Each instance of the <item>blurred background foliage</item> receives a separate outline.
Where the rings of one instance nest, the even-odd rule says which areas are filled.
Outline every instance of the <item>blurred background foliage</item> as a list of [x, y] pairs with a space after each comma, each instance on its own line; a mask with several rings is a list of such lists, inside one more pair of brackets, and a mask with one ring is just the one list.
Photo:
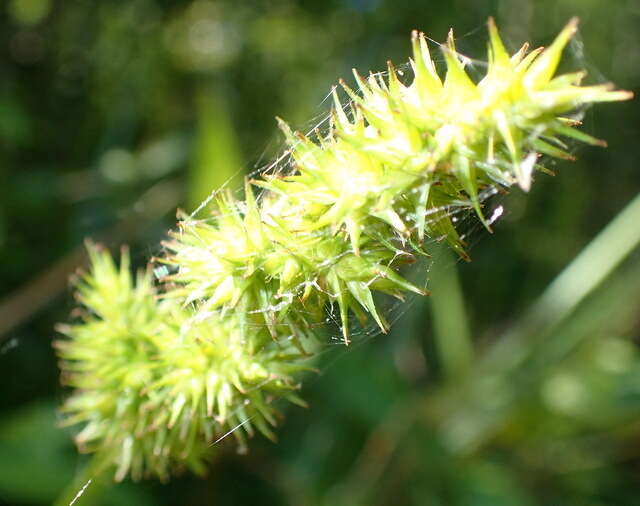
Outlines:
[[[513, 51], [525, 40], [547, 44], [572, 15], [581, 17], [581, 34], [568, 53], [567, 66], [588, 68], [591, 81], [613, 80], [619, 87], [638, 91], [640, 80], [640, 4], [635, 0], [455, 0], [445, 1], [341, 0], [100, 0], [6, 0], [0, 4], [0, 365], [3, 383], [0, 399], [0, 503], [15, 505], [66, 504], [88, 480], [67, 431], [56, 428], [56, 409], [64, 395], [51, 345], [54, 323], [66, 319], [73, 305], [67, 277], [83, 261], [82, 240], [89, 236], [114, 248], [128, 242], [139, 266], [154, 254], [174, 221], [176, 207], [192, 210], [217, 186], [238, 187], [244, 174], [267, 166], [284, 146], [272, 119], [277, 113], [302, 130], [314, 126], [328, 110], [324, 99], [330, 87], [354, 65], [362, 72], [384, 69], [385, 60], [407, 61], [410, 29], [419, 28], [440, 42], [453, 25], [461, 52], [478, 59], [473, 64], [481, 73], [487, 16], [494, 15]], [[393, 332], [385, 337], [366, 332], [350, 348], [329, 344], [319, 363], [320, 374], [307, 376], [303, 391], [310, 409], [286, 408], [277, 445], [256, 437], [248, 456], [238, 456], [229, 442], [218, 443], [207, 477], [184, 476], [167, 484], [153, 482], [112, 484], [109, 478], [94, 478], [76, 505], [242, 505], [625, 505], [640, 504], [640, 254], [640, 201], [635, 201], [607, 227], [640, 190], [640, 106], [635, 102], [599, 107], [586, 113], [585, 130], [609, 141], [609, 149], [579, 148], [577, 163], [559, 163], [557, 177], [540, 176], [529, 196], [517, 191], [493, 201], [506, 209], [492, 236], [470, 225], [473, 263], [463, 265], [436, 247], [429, 274], [432, 299], [415, 299], [399, 309]]]

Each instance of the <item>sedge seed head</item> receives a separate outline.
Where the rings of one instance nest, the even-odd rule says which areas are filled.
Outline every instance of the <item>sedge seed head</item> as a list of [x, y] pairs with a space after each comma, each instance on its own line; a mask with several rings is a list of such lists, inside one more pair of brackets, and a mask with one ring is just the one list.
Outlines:
[[[357, 91], [341, 82], [350, 103], [346, 108], [334, 87], [330, 130], [313, 138], [295, 133], [280, 119], [292, 161], [292, 170], [284, 176], [268, 176], [246, 184], [244, 203], [225, 193], [218, 199], [216, 212], [202, 221], [186, 217], [165, 246], [167, 254], [159, 260], [172, 268], [157, 287], [148, 270], [132, 278], [126, 251], [118, 268], [108, 253], [90, 245], [91, 271], [77, 282], [81, 317], [60, 329], [66, 337], [56, 342], [65, 381], [74, 391], [63, 406], [66, 423], [83, 425], [75, 440], [81, 450], [95, 453], [99, 466], [114, 469], [116, 478], [154, 476], [164, 479], [182, 467], [201, 472], [212, 441], [230, 431], [243, 449], [245, 436], [258, 431], [272, 438], [276, 417], [272, 399], [283, 398], [302, 403], [295, 394], [300, 371], [306, 369], [319, 340], [316, 331], [327, 305], [338, 306], [344, 342], [349, 343], [349, 316], [371, 317], [384, 332], [389, 328], [373, 297], [377, 291], [399, 297], [405, 292], [425, 293], [398, 274], [399, 267], [424, 252], [425, 238], [447, 242], [462, 258], [469, 259], [452, 217], [452, 209], [473, 209], [489, 229], [483, 214], [481, 195], [486, 188], [516, 185], [528, 192], [539, 166], [539, 155], [568, 159], [562, 139], [568, 138], [596, 145], [603, 143], [580, 131], [574, 114], [591, 103], [627, 100], [631, 95], [607, 85], [582, 86], [583, 72], [555, 75], [563, 50], [578, 26], [573, 19], [547, 49], [528, 51], [527, 45], [511, 56], [506, 50], [493, 21], [489, 21], [488, 71], [477, 83], [466, 73], [465, 60], [456, 51], [453, 32], [441, 49], [448, 69], [442, 77], [436, 70], [424, 34], [412, 33], [412, 80], [405, 85], [391, 63], [388, 74], [355, 75]], [[254, 188], [263, 190], [260, 200], [254, 197]]]

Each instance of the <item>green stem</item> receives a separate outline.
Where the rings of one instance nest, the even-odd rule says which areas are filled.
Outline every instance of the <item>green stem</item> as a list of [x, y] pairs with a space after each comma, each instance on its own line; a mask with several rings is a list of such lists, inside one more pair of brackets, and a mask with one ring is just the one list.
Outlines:
[[444, 377], [452, 377], [467, 369], [472, 360], [473, 350], [470, 332], [465, 311], [464, 302], [457, 269], [452, 256], [444, 245], [431, 248], [434, 268], [430, 272], [430, 288], [435, 295], [429, 299], [433, 321], [434, 338], [438, 356], [438, 361]]
[[[640, 194], [597, 236], [553, 282], [517, 325], [497, 339], [496, 343], [485, 353], [469, 375], [451, 384], [439, 395], [430, 397], [425, 404], [426, 419], [437, 422], [443, 440], [447, 441], [451, 450], [459, 454], [469, 454], [478, 448], [503, 426], [524, 395], [531, 393], [531, 388], [557, 358], [566, 355], [567, 347], [576, 346], [581, 334], [576, 337], [565, 336], [564, 325], [570, 321], [569, 317], [640, 243]], [[556, 340], [561, 338], [570, 340], [557, 350]], [[597, 311], [607, 311], [601, 303]]]
[[640, 193], [610, 222], [607, 226], [555, 279], [517, 325], [507, 332], [500, 338], [490, 353], [486, 354], [483, 363], [494, 364], [508, 356], [512, 367], [517, 367], [526, 357], [528, 348], [524, 343], [534, 336], [549, 332], [567, 318], [583, 300], [597, 288], [640, 243]]

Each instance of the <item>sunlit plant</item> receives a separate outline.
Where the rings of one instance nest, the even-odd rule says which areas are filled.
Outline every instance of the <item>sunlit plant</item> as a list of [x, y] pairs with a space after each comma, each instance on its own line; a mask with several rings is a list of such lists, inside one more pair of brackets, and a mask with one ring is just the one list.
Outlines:
[[579, 113], [586, 104], [630, 99], [630, 92], [612, 90], [612, 85], [581, 86], [584, 71], [555, 76], [563, 50], [577, 29], [573, 19], [548, 48], [529, 51], [526, 44], [512, 56], [506, 50], [493, 23], [489, 21], [488, 69], [480, 82], [474, 82], [465, 70], [466, 59], [456, 52], [453, 33], [441, 48], [447, 68], [443, 79], [431, 58], [425, 35], [413, 32], [412, 79], [408, 84], [390, 62], [386, 74], [355, 75], [357, 91], [340, 82], [346, 96], [333, 89], [334, 106], [327, 131], [303, 135], [279, 121], [287, 141], [290, 170], [246, 182], [244, 201], [222, 191], [215, 199], [214, 211], [201, 218], [185, 216], [164, 246], [165, 255], [156, 260], [166, 272], [155, 284], [150, 269], [132, 278], [126, 251], [118, 268], [107, 252], [90, 244], [91, 270], [76, 283], [81, 316], [73, 323], [59, 328], [66, 338], [57, 342], [64, 382], [75, 390], [62, 407], [66, 423], [83, 425], [75, 439], [80, 450], [94, 453], [97, 469], [114, 468], [116, 480], [154, 475], [164, 480], [183, 466], [201, 472], [213, 441], [230, 432], [244, 450], [246, 436], [258, 431], [271, 438], [278, 419], [274, 401], [283, 398], [299, 404], [300, 378], [323, 337], [318, 332], [333, 307], [339, 315], [343, 342], [349, 344], [351, 315], [364, 322], [371, 317], [384, 333], [389, 326], [373, 295], [378, 291], [401, 299], [406, 292], [426, 293], [399, 274], [400, 267], [425, 254], [426, 239], [445, 242], [462, 258], [469, 259], [453, 216], [456, 210], [472, 209], [487, 228], [491, 227], [483, 212], [483, 190], [516, 185], [528, 192], [537, 171], [545, 171], [539, 157], [570, 158], [563, 138], [599, 145], [604, 143], [578, 130]]

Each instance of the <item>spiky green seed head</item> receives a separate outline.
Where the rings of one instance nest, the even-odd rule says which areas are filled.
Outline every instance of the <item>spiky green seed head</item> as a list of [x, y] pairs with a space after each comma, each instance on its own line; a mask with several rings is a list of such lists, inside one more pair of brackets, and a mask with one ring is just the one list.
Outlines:
[[[316, 330], [324, 324], [326, 308], [337, 307], [344, 341], [348, 344], [351, 313], [363, 320], [370, 316], [384, 332], [389, 327], [373, 296], [377, 291], [401, 298], [405, 292], [426, 293], [399, 275], [399, 268], [424, 253], [424, 239], [446, 241], [462, 258], [469, 259], [452, 217], [455, 211], [473, 209], [486, 226], [481, 195], [487, 189], [515, 185], [529, 191], [542, 155], [570, 159], [563, 140], [568, 138], [597, 145], [603, 143], [578, 130], [577, 114], [586, 104], [629, 99], [631, 93], [612, 90], [611, 85], [581, 86], [582, 72], [555, 76], [562, 52], [578, 26], [573, 19], [548, 48], [529, 52], [526, 45], [510, 56], [490, 19], [488, 71], [478, 83], [465, 72], [466, 60], [456, 52], [452, 32], [442, 49], [448, 70], [443, 78], [437, 73], [424, 34], [413, 32], [412, 81], [404, 83], [391, 63], [386, 77], [374, 73], [365, 79], [356, 74], [357, 92], [342, 84], [350, 102], [345, 108], [335, 88], [330, 130], [310, 137], [294, 132], [281, 120], [292, 162], [290, 171], [247, 182], [244, 202], [227, 193], [218, 198], [216, 211], [202, 219], [184, 218], [165, 246], [167, 253], [161, 260], [170, 272], [154, 287], [149, 271], [139, 275], [134, 285], [125, 253], [118, 269], [107, 253], [90, 246], [92, 269], [77, 286], [83, 315], [77, 322], [61, 329], [67, 338], [57, 343], [65, 382], [75, 389], [63, 408], [67, 422], [84, 424], [76, 439], [80, 448], [95, 453], [101, 467], [115, 467], [117, 479], [154, 475], [164, 478], [180, 466], [199, 470], [213, 440], [231, 431], [244, 446], [243, 434], [258, 430], [271, 438], [276, 419], [273, 400], [283, 397], [295, 402], [299, 375], [322, 340]], [[258, 199], [253, 189], [263, 190]]]
[[[452, 32], [442, 50], [448, 68], [443, 80], [436, 71], [424, 34], [413, 32], [412, 82], [403, 85], [391, 63], [387, 77], [372, 73], [366, 80], [354, 72], [359, 92], [342, 83], [351, 103], [344, 108], [334, 88], [334, 107], [330, 131], [312, 139], [291, 129], [279, 119], [293, 162], [290, 174], [267, 176], [252, 184], [268, 191], [257, 204], [251, 188], [247, 186], [245, 203], [222, 198], [211, 224], [195, 220], [185, 221], [169, 246], [172, 254], [166, 259], [178, 268], [170, 279], [183, 287], [179, 294], [201, 302], [203, 309], [235, 307], [243, 297], [257, 310], [276, 305], [281, 312], [295, 311], [295, 302], [273, 303], [287, 293], [294, 299], [314, 295], [320, 304], [337, 302], [345, 323], [349, 311], [359, 308], [371, 314], [383, 330], [387, 328], [372, 302], [371, 291], [383, 285], [389, 292], [421, 291], [395, 274], [398, 265], [420, 251], [424, 237], [447, 241], [464, 259], [468, 258], [462, 241], [451, 219], [451, 208], [472, 207], [486, 226], [480, 195], [484, 188], [517, 184], [528, 191], [541, 155], [568, 158], [562, 137], [602, 144], [576, 129], [574, 114], [585, 104], [629, 99], [629, 92], [612, 91], [610, 85], [580, 86], [582, 73], [554, 76], [561, 54], [576, 29], [578, 21], [572, 20], [547, 50], [537, 49], [527, 54], [527, 44], [512, 56], [508, 54], [491, 19], [489, 23], [489, 57], [486, 75], [476, 84], [465, 71], [465, 59], [456, 53]], [[344, 267], [358, 264], [358, 273]], [[268, 311], [270, 319], [279, 316]]]
[[128, 254], [123, 252], [119, 269], [107, 252], [89, 244], [92, 271], [81, 278], [77, 286], [79, 299], [84, 309], [80, 321], [72, 325], [61, 326], [60, 331], [68, 338], [56, 342], [63, 372], [62, 382], [76, 389], [63, 407], [64, 423], [85, 425], [75, 438], [80, 451], [95, 453], [99, 468], [114, 467], [116, 479], [121, 480], [128, 474], [135, 478], [152, 475], [166, 480], [172, 471], [186, 467], [198, 472], [204, 471], [203, 458], [211, 452], [211, 442], [219, 435], [232, 430], [242, 449], [245, 445], [245, 434], [252, 435], [256, 429], [272, 439], [276, 416], [273, 400], [283, 397], [296, 401], [295, 390], [299, 387], [294, 375], [304, 368], [305, 355], [290, 343], [276, 343], [262, 325], [242, 325], [241, 320], [225, 318], [214, 312], [206, 318], [195, 318], [191, 310], [176, 303], [175, 299], [159, 300], [149, 271], [139, 273], [135, 287], [130, 274]]

